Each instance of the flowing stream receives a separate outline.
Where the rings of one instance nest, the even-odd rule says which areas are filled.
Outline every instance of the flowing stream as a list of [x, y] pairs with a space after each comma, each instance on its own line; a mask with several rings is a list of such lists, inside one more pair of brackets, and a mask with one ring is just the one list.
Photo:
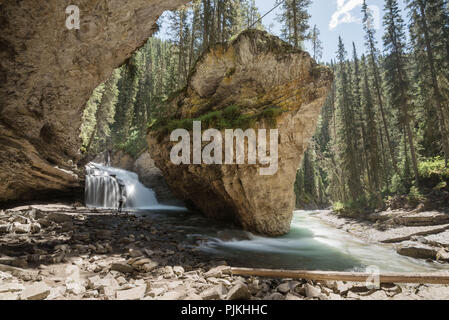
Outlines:
[[86, 206], [100, 208], [117, 209], [120, 190], [119, 183], [126, 187], [127, 198], [124, 208], [134, 214], [145, 217], [184, 237], [187, 245], [201, 251], [215, 259], [225, 259], [234, 266], [265, 268], [346, 271], [365, 271], [367, 267], [373, 266], [384, 272], [423, 272], [447, 269], [444, 265], [406, 257], [397, 254], [392, 245], [368, 244], [343, 231], [326, 224], [317, 216], [318, 211], [295, 211], [290, 234], [276, 238], [270, 238], [254, 235], [227, 224], [220, 223], [188, 211], [184, 208], [166, 206], [159, 204], [153, 191], [144, 187], [139, 181], [136, 174], [123, 170], [90, 163], [87, 167], [86, 186]]

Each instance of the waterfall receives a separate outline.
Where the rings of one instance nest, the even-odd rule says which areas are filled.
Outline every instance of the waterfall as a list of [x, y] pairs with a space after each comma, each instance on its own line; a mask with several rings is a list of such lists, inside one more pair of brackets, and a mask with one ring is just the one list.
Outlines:
[[160, 205], [157, 200], [154, 191], [145, 187], [140, 181], [137, 174], [124, 170], [110, 167], [95, 163], [89, 163], [86, 167], [85, 202], [87, 207], [93, 208], [118, 209], [121, 191], [124, 187], [126, 191], [126, 199], [124, 202], [123, 209], [128, 210], [144, 210], [148, 209], [161, 210], [174, 208]]

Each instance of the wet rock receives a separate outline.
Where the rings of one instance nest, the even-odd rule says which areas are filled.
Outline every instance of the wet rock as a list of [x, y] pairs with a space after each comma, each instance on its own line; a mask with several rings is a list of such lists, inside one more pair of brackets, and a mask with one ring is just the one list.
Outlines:
[[228, 293], [226, 299], [229, 300], [247, 300], [249, 299], [251, 295], [246, 284], [242, 283], [237, 283], [231, 289]]
[[25, 287], [25, 288], [21, 295], [21, 299], [24, 300], [43, 300], [47, 298], [49, 296], [50, 292], [50, 288], [46, 283], [42, 282], [37, 282], [33, 284]]

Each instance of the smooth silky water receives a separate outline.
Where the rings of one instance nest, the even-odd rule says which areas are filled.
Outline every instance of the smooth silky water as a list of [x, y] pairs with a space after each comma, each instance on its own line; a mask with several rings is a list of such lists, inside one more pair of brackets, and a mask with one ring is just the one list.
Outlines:
[[234, 226], [217, 222], [183, 208], [167, 206], [158, 203], [153, 191], [144, 187], [139, 181], [136, 174], [123, 170], [90, 163], [87, 168], [86, 187], [86, 204], [90, 207], [116, 209], [118, 205], [118, 189], [117, 178], [125, 184], [128, 196], [125, 209], [133, 214], [149, 219], [184, 238], [187, 246], [201, 251], [215, 260], [225, 259], [232, 266], [262, 268], [345, 271], [365, 271], [367, 267], [374, 266], [385, 272], [428, 272], [447, 269], [444, 265], [406, 257], [397, 254], [392, 245], [368, 244], [343, 231], [326, 224], [317, 216], [318, 211], [295, 211], [290, 232], [285, 236], [274, 238], [262, 237], [241, 230]]

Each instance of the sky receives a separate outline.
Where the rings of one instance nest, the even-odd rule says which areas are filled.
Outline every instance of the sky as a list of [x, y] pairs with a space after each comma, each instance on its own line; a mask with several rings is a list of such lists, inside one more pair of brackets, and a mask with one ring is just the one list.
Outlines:
[[[338, 36], [342, 36], [348, 54], [352, 54], [352, 42], [355, 43], [359, 55], [364, 53], [364, 34], [361, 22], [361, 6], [364, 0], [313, 0], [309, 12], [311, 16], [309, 24], [312, 28], [316, 24], [321, 33], [320, 38], [323, 44], [323, 54], [322, 61], [327, 62], [335, 58], [338, 42]], [[385, 30], [382, 26], [382, 13], [384, 4], [384, 0], [366, 0], [367, 4], [372, 10], [377, 18], [374, 19], [378, 41], [381, 48], [383, 31]], [[267, 27], [271, 24], [275, 25], [269, 32], [280, 36], [280, 26], [276, 19], [276, 14], [279, 13], [280, 8], [272, 12], [267, 17], [263, 19], [263, 23]], [[256, 0], [257, 5], [262, 14], [264, 14], [274, 7], [276, 2], [275, 0]], [[403, 0], [399, 0], [401, 10], [405, 7]], [[310, 44], [306, 42], [306, 49], [310, 51]], [[404, 12], [404, 20], [407, 20]]]
[[[364, 34], [361, 22], [361, 6], [364, 0], [312, 0], [312, 4], [309, 10], [311, 17], [309, 24], [312, 28], [316, 24], [321, 33], [320, 38], [323, 44], [323, 56], [321, 60], [324, 62], [330, 62], [330, 60], [335, 58], [335, 54], [337, 50], [338, 36], [342, 36], [347, 52], [352, 55], [352, 42], [355, 43], [359, 55], [365, 52], [364, 47]], [[372, 10], [375, 16], [374, 23], [377, 30], [377, 36], [379, 44], [379, 48], [382, 48], [382, 36], [384, 32], [382, 25], [382, 15], [384, 0], [366, 0], [367, 4]], [[281, 8], [278, 8], [264, 18], [263, 23], [271, 33], [280, 36], [281, 25], [275, 19]], [[276, 6], [276, 0], [255, 0], [262, 16]], [[162, 23], [162, 32], [158, 35], [163, 37], [166, 32], [166, 24]], [[405, 9], [404, 0], [399, 0], [400, 8]], [[310, 50], [310, 43], [306, 43], [306, 50]], [[408, 21], [404, 13], [404, 21]], [[272, 24], [272, 28], [268, 27]]]

